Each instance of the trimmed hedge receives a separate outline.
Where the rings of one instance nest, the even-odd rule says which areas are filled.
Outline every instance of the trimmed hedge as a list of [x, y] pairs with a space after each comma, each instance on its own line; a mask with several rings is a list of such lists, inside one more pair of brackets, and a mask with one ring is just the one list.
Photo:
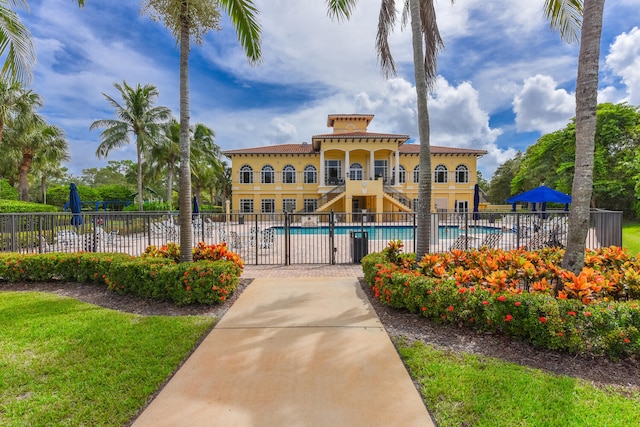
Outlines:
[[161, 300], [171, 301], [179, 305], [198, 303], [213, 304], [221, 302], [237, 288], [242, 270], [242, 265], [232, 260], [201, 260], [191, 263], [178, 263], [166, 258], [142, 257], [133, 257], [125, 254], [109, 253], [81, 253], [26, 254], [4, 253], [0, 254], [0, 288], [3, 282], [45, 282], [68, 281], [106, 286], [114, 292]]

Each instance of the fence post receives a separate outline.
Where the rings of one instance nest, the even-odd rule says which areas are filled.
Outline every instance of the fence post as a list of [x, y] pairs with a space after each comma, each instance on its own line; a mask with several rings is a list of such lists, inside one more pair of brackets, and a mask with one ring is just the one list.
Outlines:
[[285, 257], [285, 265], [290, 265], [290, 220], [288, 212], [284, 211], [284, 223], [285, 229], [284, 229]]
[[329, 217], [329, 242], [330, 258], [330, 262], [332, 266], [336, 264], [335, 254], [336, 254], [335, 242], [334, 235], [335, 228], [334, 230], [335, 224], [335, 213], [333, 209], [331, 209]]

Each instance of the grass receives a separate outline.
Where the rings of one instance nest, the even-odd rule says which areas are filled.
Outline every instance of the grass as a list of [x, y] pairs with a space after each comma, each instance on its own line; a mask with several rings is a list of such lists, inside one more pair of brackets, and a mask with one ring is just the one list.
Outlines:
[[628, 397], [612, 388], [601, 389], [581, 380], [565, 376], [557, 376], [492, 358], [441, 351], [418, 341], [409, 346], [401, 342], [395, 343], [411, 375], [419, 384], [423, 398], [439, 427], [454, 426], [537, 426], [623, 426], [640, 425], [640, 392]]
[[636, 254], [640, 253], [640, 223], [625, 222], [623, 225], [622, 235], [622, 239], [623, 247], [627, 248], [630, 254], [636, 255]]
[[50, 294], [30, 292], [2, 292], [0, 296], [0, 322], [3, 331], [0, 340], [0, 426], [121, 426], [127, 424], [145, 404], [147, 400], [180, 364], [200, 339], [214, 325], [215, 319], [208, 317], [179, 317], [131, 315]]

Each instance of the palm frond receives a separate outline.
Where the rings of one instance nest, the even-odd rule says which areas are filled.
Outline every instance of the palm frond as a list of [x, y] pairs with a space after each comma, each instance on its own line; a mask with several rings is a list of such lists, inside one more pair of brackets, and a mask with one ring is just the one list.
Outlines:
[[353, 11], [357, 4], [357, 0], [327, 0], [328, 14], [331, 18], [334, 18], [338, 20], [349, 20]]
[[219, 3], [228, 15], [236, 31], [238, 39], [245, 52], [251, 64], [256, 64], [261, 61], [261, 28], [257, 20], [258, 10], [252, 0], [219, 0]]
[[380, 63], [383, 74], [387, 78], [396, 74], [395, 63], [390, 48], [388, 40], [390, 34], [396, 22], [396, 15], [395, 0], [382, 0], [379, 14], [378, 25], [378, 31], [376, 37], [376, 47], [378, 59]]
[[550, 23], [550, 28], [558, 31], [562, 39], [570, 44], [577, 43], [582, 25], [583, 7], [583, 0], [545, 0], [544, 9], [545, 18], [549, 19]]

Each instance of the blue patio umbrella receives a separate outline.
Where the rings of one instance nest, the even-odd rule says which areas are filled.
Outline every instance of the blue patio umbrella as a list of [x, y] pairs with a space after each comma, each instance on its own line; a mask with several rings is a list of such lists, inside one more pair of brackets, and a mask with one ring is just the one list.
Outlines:
[[199, 214], [199, 206], [198, 201], [196, 196], [194, 194], [193, 199], [192, 218], [193, 219], [195, 219]]
[[508, 203], [525, 202], [534, 203], [553, 202], [557, 203], [568, 204], [572, 202], [571, 196], [560, 192], [543, 185], [533, 189], [511, 197], [506, 200]]
[[73, 215], [72, 214], [71, 224], [77, 227], [79, 227], [83, 222], [81, 214], [81, 202], [77, 187], [75, 183], [70, 183], [70, 192], [69, 203], [70, 209]]
[[479, 185], [476, 183], [474, 187], [474, 191], [473, 212], [473, 220], [476, 221], [480, 219], [479, 209], [480, 197], [480, 192]]

